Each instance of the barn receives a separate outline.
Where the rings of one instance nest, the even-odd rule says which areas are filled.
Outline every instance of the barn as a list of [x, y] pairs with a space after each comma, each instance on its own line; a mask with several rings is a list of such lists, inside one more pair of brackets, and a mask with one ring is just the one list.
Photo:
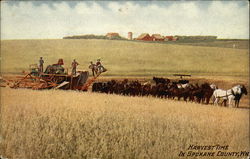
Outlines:
[[115, 37], [119, 37], [121, 36], [117, 33], [108, 33], [107, 32], [106, 37], [110, 39]]
[[165, 41], [172, 41], [174, 37], [172, 36], [166, 36], [165, 39]]
[[154, 42], [155, 41], [164, 41], [165, 38], [159, 34], [152, 34], [152, 36], [151, 36]]
[[142, 34], [136, 38], [136, 40], [149, 41], [153, 41], [153, 39], [148, 33], [144, 33]]

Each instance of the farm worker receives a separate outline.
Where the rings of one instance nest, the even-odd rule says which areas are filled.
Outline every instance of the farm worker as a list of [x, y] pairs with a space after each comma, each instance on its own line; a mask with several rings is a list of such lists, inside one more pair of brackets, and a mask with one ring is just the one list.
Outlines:
[[97, 59], [96, 65], [97, 67], [101, 66], [101, 64], [100, 59]]
[[78, 63], [77, 63], [75, 59], [74, 59], [71, 65], [72, 65], [72, 75], [76, 75], [76, 67], [80, 64]]
[[96, 66], [99, 73], [103, 72], [107, 71], [106, 70], [102, 65], [99, 58], [98, 60], [97, 58]]
[[43, 66], [44, 62], [43, 57], [40, 57], [39, 64], [39, 71], [40, 73], [43, 72]]
[[89, 67], [90, 70], [91, 68], [93, 76], [95, 76], [95, 72], [97, 74], [96, 66], [91, 60]]

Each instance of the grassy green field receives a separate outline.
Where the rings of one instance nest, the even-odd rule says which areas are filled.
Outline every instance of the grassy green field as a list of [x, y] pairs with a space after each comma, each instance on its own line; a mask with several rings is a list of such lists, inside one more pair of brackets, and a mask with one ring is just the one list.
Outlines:
[[52, 40], [1, 40], [1, 73], [8, 73], [20, 72], [28, 69], [29, 64], [38, 63], [39, 57], [43, 56], [45, 60], [45, 65], [56, 63], [59, 58], [63, 58], [65, 63], [65, 67], [70, 67], [71, 61], [75, 58], [80, 64], [79, 69], [84, 70], [88, 69], [89, 62], [101, 58], [105, 67], [107, 67], [108, 71], [105, 75], [114, 75], [127, 76], [131, 75], [135, 76], [148, 75], [170, 75], [174, 73], [186, 73], [194, 75], [233, 75], [248, 76], [248, 71], [249, 53], [248, 49], [238, 49], [215, 47], [194, 46], [153, 43], [134, 42], [128, 41], [104, 40], [88, 40], [80, 39], [76, 40], [72, 39], [56, 39]]

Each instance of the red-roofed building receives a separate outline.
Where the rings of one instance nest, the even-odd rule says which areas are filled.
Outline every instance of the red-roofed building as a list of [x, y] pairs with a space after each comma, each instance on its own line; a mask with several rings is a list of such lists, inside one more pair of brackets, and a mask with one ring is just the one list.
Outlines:
[[165, 41], [172, 41], [173, 40], [173, 36], [166, 36], [165, 39]]
[[148, 33], [144, 33], [142, 34], [136, 38], [136, 40], [149, 41], [153, 41], [153, 39]]
[[165, 41], [174, 41], [178, 40], [178, 38], [173, 36], [165, 36]]
[[164, 41], [165, 38], [159, 34], [152, 34], [152, 36], [151, 36], [153, 39], [153, 41]]

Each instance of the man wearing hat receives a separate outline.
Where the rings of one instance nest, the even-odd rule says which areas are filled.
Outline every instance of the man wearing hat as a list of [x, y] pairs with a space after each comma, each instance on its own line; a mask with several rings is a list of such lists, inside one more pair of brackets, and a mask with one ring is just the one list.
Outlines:
[[96, 67], [99, 73], [101, 72], [101, 69], [102, 65], [99, 58], [98, 60], [97, 58]]
[[39, 64], [39, 73], [42, 73], [43, 71], [43, 66], [44, 62], [43, 57], [40, 57]]
[[76, 75], [76, 68], [79, 64], [80, 63], [76, 62], [75, 58], [72, 63], [72, 75]]
[[100, 59], [97, 59], [96, 65], [97, 67], [101, 66], [101, 64]]
[[108, 70], [104, 68], [100, 61], [100, 59], [97, 59], [97, 61], [96, 66], [99, 73], [106, 72]]
[[97, 74], [96, 66], [91, 60], [89, 67], [90, 70], [91, 68], [93, 76], [95, 76], [95, 72]]

